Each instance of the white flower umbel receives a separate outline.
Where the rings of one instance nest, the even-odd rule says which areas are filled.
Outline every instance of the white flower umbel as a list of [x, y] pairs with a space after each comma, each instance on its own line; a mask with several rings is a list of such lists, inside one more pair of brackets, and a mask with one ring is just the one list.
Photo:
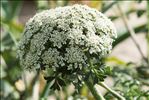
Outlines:
[[19, 44], [18, 49], [18, 54], [20, 61], [22, 67], [26, 69], [33, 70], [40, 69], [49, 70], [50, 67], [52, 71], [57, 71], [57, 69], [66, 67], [65, 68], [68, 70], [72, 70], [77, 69], [81, 70], [84, 66], [89, 66], [88, 58], [95, 60], [99, 59], [106, 56], [111, 50], [112, 48], [112, 44], [113, 40], [116, 36], [116, 30], [112, 23], [108, 18], [98, 11], [85, 5], [72, 5], [74, 6], [59, 7], [54, 9], [46, 10], [40, 13], [38, 13], [32, 18], [27, 22], [24, 32]]

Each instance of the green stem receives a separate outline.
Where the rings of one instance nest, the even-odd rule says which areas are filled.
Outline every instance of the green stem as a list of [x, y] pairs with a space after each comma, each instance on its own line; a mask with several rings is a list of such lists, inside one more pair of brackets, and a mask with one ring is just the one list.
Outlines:
[[124, 12], [123, 14], [123, 12], [118, 2], [117, 5], [117, 6], [120, 13], [122, 17], [124, 23], [126, 27], [130, 34], [132, 40], [136, 46], [142, 57], [146, 62], [147, 60], [142, 51], [135, 37], [136, 36], [135, 32], [131, 26], [129, 24], [126, 16]]
[[[147, 44], [148, 50], [147, 51], [148, 63], [149, 65], [149, 21], [148, 20], [147, 25], [148, 30], [147, 33]], [[149, 19], [149, 7], [149, 1], [147, 1], [147, 20], [148, 18]]]
[[99, 85], [106, 89], [107, 90], [111, 93], [116, 97], [121, 100], [126, 100], [126, 99], [115, 91], [108, 87], [105, 83], [101, 82], [99, 82]]
[[105, 100], [103, 96], [98, 92], [97, 91], [93, 84], [87, 80], [84, 81], [87, 86], [96, 100]]
[[[88, 80], [87, 76], [84, 81], [90, 90], [96, 100], [105, 100], [103, 96], [97, 91], [93, 84], [89, 81]], [[116, 97], [121, 100], [127, 100], [125, 98], [120, 95], [115, 91], [111, 89], [105, 84], [103, 82], [99, 82], [99, 85], [106, 89], [110, 92]], [[89, 60], [91, 70], [92, 68], [95, 74], [96, 72], [93, 67], [93, 64], [91, 60]]]
[[115, 1], [110, 4], [102, 8], [102, 13], [104, 13], [110, 9], [108, 8], [113, 8], [111, 7], [117, 3], [117, 1]]
[[45, 86], [43, 91], [40, 97], [40, 98], [44, 98], [48, 96], [50, 89], [50, 88], [54, 82], [54, 79], [52, 82], [48, 82]]

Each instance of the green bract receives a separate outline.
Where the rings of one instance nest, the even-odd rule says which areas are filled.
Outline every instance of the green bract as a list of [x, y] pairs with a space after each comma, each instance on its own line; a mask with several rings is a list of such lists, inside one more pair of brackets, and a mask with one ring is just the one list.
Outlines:
[[38, 13], [32, 18], [27, 22], [22, 39], [21, 40], [18, 47], [18, 55], [20, 59], [20, 62], [23, 68], [31, 70], [36, 70], [40, 69], [44, 71], [46, 77], [50, 76], [61, 75], [62, 73], [63, 78], [68, 75], [71, 74], [75, 74], [82, 70], [84, 68], [88, 68], [90, 59], [94, 63], [92, 64], [98, 63], [100, 58], [104, 57], [111, 51], [112, 47], [113, 37], [116, 37], [116, 32], [115, 28], [112, 23], [108, 18], [98, 11], [94, 9], [84, 5], [72, 5], [74, 6], [59, 7], [54, 9], [46, 10], [40, 13]]

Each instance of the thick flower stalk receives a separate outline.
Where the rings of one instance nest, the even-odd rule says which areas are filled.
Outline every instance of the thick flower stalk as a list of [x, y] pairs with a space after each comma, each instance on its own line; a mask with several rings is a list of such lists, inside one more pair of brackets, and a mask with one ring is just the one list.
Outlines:
[[54, 80], [55, 82], [53, 86], [51, 86], [55, 89], [59, 89], [61, 85], [62, 87], [67, 82], [78, 83], [86, 74], [86, 70], [90, 70], [90, 60], [92, 63], [92, 65], [98, 65], [100, 59], [101, 59], [111, 52], [113, 39], [116, 37], [116, 30], [112, 22], [108, 18], [98, 11], [89, 7], [85, 5], [72, 5], [74, 6], [59, 7], [54, 9], [46, 10], [37, 14], [27, 22], [24, 32], [19, 44], [18, 49], [18, 54], [20, 61], [21, 66], [25, 69], [30, 70], [42, 70], [43, 73], [46, 80], [50, 81]]

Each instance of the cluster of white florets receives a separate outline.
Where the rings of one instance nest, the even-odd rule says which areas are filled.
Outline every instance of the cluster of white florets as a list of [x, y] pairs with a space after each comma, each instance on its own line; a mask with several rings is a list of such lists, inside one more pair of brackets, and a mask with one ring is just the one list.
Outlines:
[[89, 66], [88, 58], [89, 59], [97, 59], [97, 57], [101, 58], [108, 54], [111, 51], [112, 47], [113, 37], [116, 37], [116, 32], [115, 28], [110, 20], [100, 12], [85, 5], [74, 5], [72, 6], [60, 7], [53, 9], [47, 10], [40, 13], [37, 13], [34, 17], [30, 19], [26, 25], [24, 33], [22, 38], [19, 44], [19, 48], [18, 53], [20, 60], [21, 64], [24, 68], [32, 70], [39, 69], [43, 67], [44, 67], [44, 70], [48, 70], [50, 67], [54, 72], [58, 68], [63, 67], [67, 67], [67, 70], [72, 70], [76, 68], [82, 69], [83, 66]]

